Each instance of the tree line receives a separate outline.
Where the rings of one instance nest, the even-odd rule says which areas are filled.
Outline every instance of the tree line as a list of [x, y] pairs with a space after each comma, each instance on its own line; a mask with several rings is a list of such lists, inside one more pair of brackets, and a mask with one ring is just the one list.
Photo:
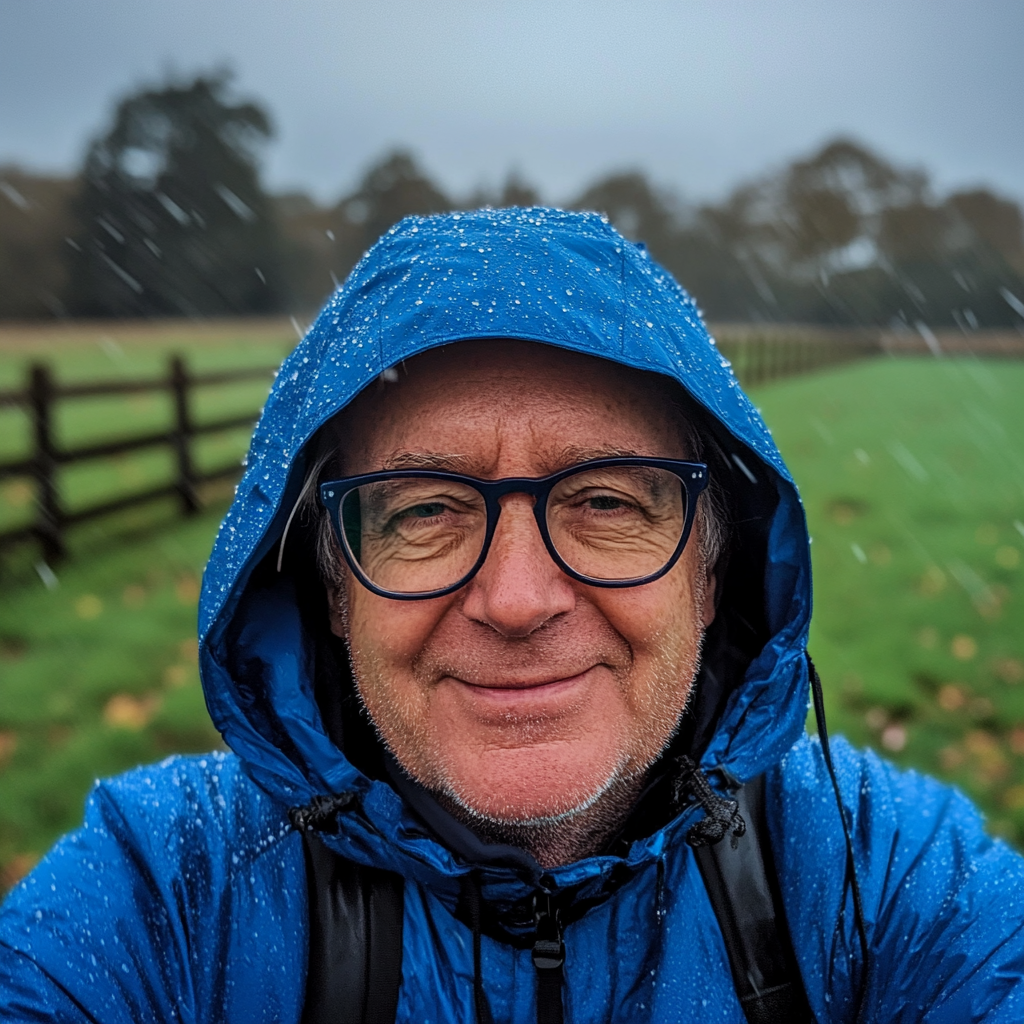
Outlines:
[[[0, 168], [0, 318], [209, 316], [313, 311], [374, 241], [401, 217], [491, 205], [531, 205], [543, 200], [534, 188], [513, 174], [500, 189], [454, 198], [427, 175], [408, 151], [390, 152], [366, 172], [354, 191], [327, 207], [301, 193], [273, 195], [260, 182], [260, 156], [272, 136], [272, 121], [261, 104], [236, 98], [228, 74], [219, 72], [138, 91], [117, 103], [109, 128], [91, 143], [75, 178], [37, 176], [13, 167]], [[1019, 205], [982, 187], [937, 197], [923, 170], [898, 167], [855, 141], [840, 137], [805, 158], [737, 187], [720, 203], [690, 204], [638, 171], [604, 176], [564, 206], [602, 211], [626, 236], [639, 241], [691, 291], [712, 319], [892, 326], [1024, 327], [1024, 221]]]

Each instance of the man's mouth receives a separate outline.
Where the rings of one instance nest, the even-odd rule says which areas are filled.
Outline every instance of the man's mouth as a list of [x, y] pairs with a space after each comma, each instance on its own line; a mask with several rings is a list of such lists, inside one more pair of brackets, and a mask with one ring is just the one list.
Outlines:
[[456, 681], [466, 686], [484, 690], [508, 690], [513, 691], [530, 690], [555, 686], [580, 681], [598, 666], [593, 666], [586, 669], [562, 675], [550, 675], [521, 678], [506, 678], [486, 680], [469, 679], [452, 676]]
[[586, 702], [588, 693], [596, 683], [602, 666], [597, 665], [574, 674], [553, 676], [549, 675], [520, 678], [465, 679], [453, 676], [447, 678], [454, 684], [453, 694], [474, 716], [479, 715], [486, 719], [492, 714], [502, 716], [525, 714], [531, 717], [546, 718], [557, 718]]

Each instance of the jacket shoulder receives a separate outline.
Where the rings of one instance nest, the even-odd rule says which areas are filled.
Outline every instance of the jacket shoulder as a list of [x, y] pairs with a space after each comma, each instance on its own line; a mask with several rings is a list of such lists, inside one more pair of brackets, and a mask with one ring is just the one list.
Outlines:
[[[42, 1020], [67, 1003], [78, 1009], [58, 1019], [149, 1020], [290, 1020], [298, 1015], [305, 969], [306, 896], [301, 838], [290, 827], [283, 809], [261, 792], [231, 755], [217, 753], [193, 757], [175, 757], [97, 783], [87, 799], [83, 826], [59, 840], [37, 867], [11, 893], [0, 911], [0, 1018], [15, 1007], [32, 1007]], [[256, 934], [265, 957], [257, 965], [248, 939]]]
[[98, 811], [106, 827], [120, 830], [157, 862], [164, 861], [170, 866], [176, 863], [173, 851], [178, 846], [181, 856], [187, 858], [186, 848], [195, 851], [203, 848], [206, 857], [231, 859], [235, 866], [259, 857], [294, 833], [283, 807], [271, 799], [246, 775], [237, 756], [218, 751], [203, 755], [176, 755], [154, 765], [142, 766], [118, 776], [97, 782], [87, 801], [86, 826], [90, 823], [90, 810]]
[[839, 736], [831, 741], [833, 760], [851, 835], [869, 945], [869, 968], [863, 973], [855, 928], [851, 890], [845, 878], [845, 842], [835, 797], [818, 739], [803, 736], [771, 775], [768, 798], [769, 824], [786, 912], [809, 994], [816, 988], [823, 1001], [812, 1008], [851, 1006], [862, 990], [867, 1018], [899, 1021], [1017, 1020], [1021, 1016], [1024, 993], [1024, 858], [985, 832], [982, 815], [960, 791], [916, 771], [900, 769], [869, 751], [858, 750]]

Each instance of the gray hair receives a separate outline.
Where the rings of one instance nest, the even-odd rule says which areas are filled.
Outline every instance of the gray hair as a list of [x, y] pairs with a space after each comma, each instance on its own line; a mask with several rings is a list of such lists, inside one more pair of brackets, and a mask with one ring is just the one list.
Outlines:
[[[323, 426], [310, 442], [308, 466], [294, 511], [311, 527], [319, 573], [329, 591], [337, 591], [343, 586], [345, 578], [344, 561], [329, 515], [318, 499], [317, 490], [323, 473], [337, 454], [337, 438], [333, 419]], [[708, 577], [713, 574], [727, 546], [729, 535], [729, 522], [726, 492], [720, 475], [711, 470], [708, 486], [699, 497], [695, 516], [702, 566]], [[688, 457], [695, 461], [712, 461], [720, 466], [725, 464], [718, 444], [708, 431], [695, 424], [695, 417], [689, 409], [681, 409], [686, 426], [684, 439]]]

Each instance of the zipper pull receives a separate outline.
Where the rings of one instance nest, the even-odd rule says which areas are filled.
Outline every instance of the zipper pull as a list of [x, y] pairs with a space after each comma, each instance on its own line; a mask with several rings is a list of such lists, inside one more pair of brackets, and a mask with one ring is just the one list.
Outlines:
[[550, 894], [540, 893], [534, 896], [535, 938], [532, 950], [533, 963], [538, 970], [555, 970], [564, 964], [565, 950], [561, 932], [559, 913], [552, 905]]
[[535, 926], [535, 938], [532, 950], [532, 958], [537, 971], [538, 982], [537, 991], [537, 1024], [563, 1024], [564, 1014], [562, 1001], [563, 969], [565, 950], [561, 928], [559, 912], [554, 906], [549, 893], [539, 892], [533, 898]]

